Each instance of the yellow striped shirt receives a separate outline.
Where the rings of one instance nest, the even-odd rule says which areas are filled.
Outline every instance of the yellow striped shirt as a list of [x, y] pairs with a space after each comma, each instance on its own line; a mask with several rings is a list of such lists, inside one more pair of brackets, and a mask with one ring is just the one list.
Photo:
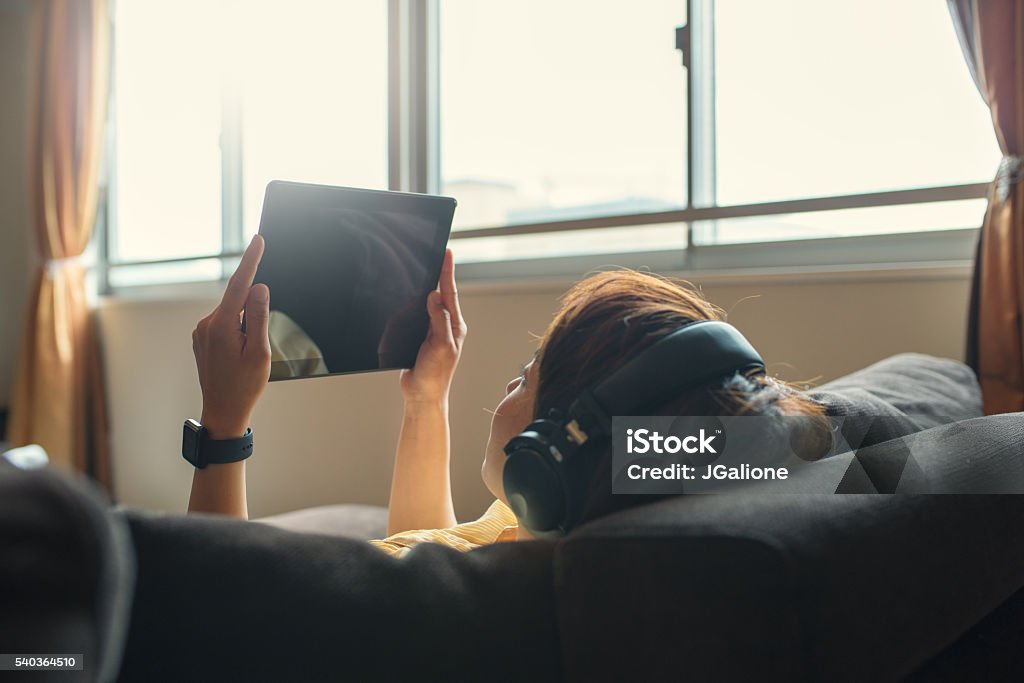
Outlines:
[[463, 551], [494, 543], [515, 540], [517, 533], [517, 519], [509, 507], [499, 500], [495, 500], [479, 519], [444, 529], [413, 530], [400, 532], [381, 540], [370, 540], [371, 544], [395, 556], [402, 556], [419, 543], [439, 543]]

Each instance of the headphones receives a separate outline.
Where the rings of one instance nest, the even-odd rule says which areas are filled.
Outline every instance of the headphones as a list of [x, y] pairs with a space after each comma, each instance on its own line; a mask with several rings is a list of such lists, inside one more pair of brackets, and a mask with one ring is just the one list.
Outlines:
[[658, 408], [687, 390], [739, 372], [765, 369], [764, 361], [747, 339], [732, 325], [715, 319], [688, 323], [656, 342], [590, 389], [582, 392], [572, 402], [565, 416], [553, 410], [546, 418], [536, 420], [505, 445], [506, 460], [503, 470], [503, 483], [506, 500], [520, 522], [536, 538], [562, 537], [578, 522], [579, 506], [593, 473], [594, 459], [579, 457], [582, 451], [611, 437], [612, 416], [634, 415]]

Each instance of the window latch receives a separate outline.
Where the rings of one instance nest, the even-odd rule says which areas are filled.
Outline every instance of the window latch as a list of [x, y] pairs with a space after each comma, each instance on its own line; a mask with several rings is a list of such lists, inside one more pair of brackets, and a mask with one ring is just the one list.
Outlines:
[[689, 69], [690, 64], [690, 48], [691, 44], [690, 37], [689, 24], [679, 26], [675, 28], [675, 48], [681, 52], [683, 67]]

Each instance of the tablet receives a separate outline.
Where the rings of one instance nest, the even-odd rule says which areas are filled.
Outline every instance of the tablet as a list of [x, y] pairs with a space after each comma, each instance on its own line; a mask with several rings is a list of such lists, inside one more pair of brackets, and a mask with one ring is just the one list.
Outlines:
[[268, 285], [270, 292], [271, 381], [412, 367], [428, 326], [426, 297], [437, 285], [456, 203], [448, 197], [336, 187], [272, 180], [266, 190], [259, 231], [265, 241], [265, 251], [254, 281]]

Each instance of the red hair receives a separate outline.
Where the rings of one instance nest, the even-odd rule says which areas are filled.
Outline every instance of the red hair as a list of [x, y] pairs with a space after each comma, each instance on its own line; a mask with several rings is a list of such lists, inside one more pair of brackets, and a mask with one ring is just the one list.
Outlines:
[[[575, 285], [564, 295], [560, 308], [541, 339], [536, 361], [538, 382], [534, 410], [535, 417], [546, 417], [552, 409], [564, 412], [574, 397], [597, 383], [637, 354], [685, 324], [697, 321], [725, 319], [724, 313], [687, 284], [663, 277], [629, 270], [619, 270], [594, 274]], [[666, 405], [649, 409], [651, 414], [684, 415], [726, 415], [805, 416], [816, 445], [831, 443], [831, 432], [822, 406], [784, 382], [759, 371], [745, 374], [737, 373], [711, 385], [685, 391]], [[639, 501], [630, 496], [610, 496], [610, 482], [606, 476], [597, 476], [582, 518], [587, 519], [626, 506], [654, 500], [654, 496], [641, 496]], [[610, 476], [611, 463], [595, 464], [597, 474]], [[607, 447], [604, 453], [594, 457], [611, 457]]]
[[[649, 346], [687, 323], [704, 320], [723, 320], [723, 312], [686, 284], [663, 277], [629, 270], [617, 270], [591, 276], [577, 284], [564, 295], [560, 309], [541, 339], [537, 359], [539, 383], [534, 413], [541, 417], [553, 408], [564, 409], [567, 400], [597, 382]], [[763, 373], [738, 378], [727, 378], [723, 385], [701, 388], [680, 396], [663, 410], [670, 408], [696, 410], [685, 414], [729, 415], [770, 412], [788, 415], [823, 416], [823, 408], [792, 387]]]

